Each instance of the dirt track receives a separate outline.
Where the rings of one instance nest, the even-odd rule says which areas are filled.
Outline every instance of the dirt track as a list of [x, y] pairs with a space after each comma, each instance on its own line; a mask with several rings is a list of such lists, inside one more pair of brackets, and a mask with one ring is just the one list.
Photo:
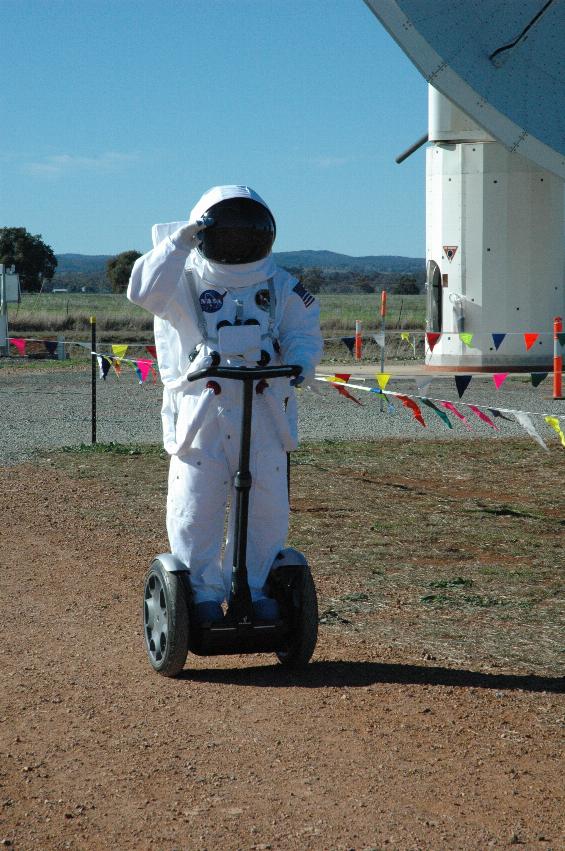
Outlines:
[[44, 464], [5, 468], [0, 475], [0, 497], [11, 521], [2, 530], [3, 639], [1, 643], [0, 746], [0, 840], [17, 849], [370, 849], [477, 849], [515, 845], [526, 848], [565, 848], [562, 737], [565, 709], [562, 678], [453, 669], [442, 659], [427, 661], [372, 642], [365, 636], [322, 626], [315, 661], [305, 673], [288, 675], [268, 657], [193, 660], [184, 677], [173, 682], [153, 675], [145, 660], [140, 625], [140, 578], [149, 554], [167, 549], [161, 521], [162, 482], [145, 495], [155, 512], [139, 515], [137, 506], [100, 479], [89, 479], [88, 490], [73, 476]]

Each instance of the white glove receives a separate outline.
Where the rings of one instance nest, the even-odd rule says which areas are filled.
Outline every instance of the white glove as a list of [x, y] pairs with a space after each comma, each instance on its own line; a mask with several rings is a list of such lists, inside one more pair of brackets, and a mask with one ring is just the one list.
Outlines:
[[189, 251], [198, 247], [201, 241], [200, 233], [207, 227], [213, 224], [213, 219], [209, 217], [205, 217], [193, 223], [183, 226], [173, 233], [170, 238], [176, 247]]

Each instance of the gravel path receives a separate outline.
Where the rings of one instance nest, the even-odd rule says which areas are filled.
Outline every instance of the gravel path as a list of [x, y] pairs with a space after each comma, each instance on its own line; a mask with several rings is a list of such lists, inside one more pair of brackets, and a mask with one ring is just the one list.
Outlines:
[[[28, 370], [0, 371], [0, 463], [13, 464], [29, 458], [35, 450], [90, 443], [90, 373], [86, 370]], [[462, 406], [462, 411], [469, 414], [472, 431], [451, 415], [453, 427], [450, 431], [432, 410], [423, 409], [427, 428], [422, 428], [398, 402], [394, 413], [380, 412], [381, 401], [377, 395], [353, 390], [354, 395], [363, 403], [362, 407], [340, 397], [331, 386], [320, 384], [320, 396], [307, 391], [299, 395], [300, 436], [304, 440], [325, 439], [340, 440], [394, 437], [414, 439], [495, 438], [525, 435], [523, 430], [517, 423], [498, 420], [501, 429], [496, 433]], [[113, 376], [97, 383], [97, 437], [99, 442], [153, 443], [161, 441], [160, 413], [161, 386], [148, 383], [142, 386], [129, 374], [119, 379]], [[520, 410], [565, 416], [565, 402], [551, 400], [550, 378], [535, 390], [522, 379], [508, 379], [501, 391], [496, 391], [489, 377], [476, 376], [464, 397], [466, 401], [480, 405], [493, 405]], [[432, 398], [449, 399], [457, 403], [458, 399], [453, 378], [435, 378], [427, 394]], [[410, 394], [417, 392], [414, 379], [403, 377], [391, 379], [387, 389]], [[538, 417], [534, 417], [534, 423], [547, 442], [556, 442], [556, 434]]]

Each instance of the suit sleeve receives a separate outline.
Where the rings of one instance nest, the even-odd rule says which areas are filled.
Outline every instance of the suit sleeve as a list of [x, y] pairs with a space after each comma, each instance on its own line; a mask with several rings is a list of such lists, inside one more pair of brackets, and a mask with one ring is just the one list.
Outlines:
[[315, 298], [305, 289], [301, 283], [289, 276], [289, 280], [285, 284], [285, 294], [283, 311], [279, 326], [279, 341], [281, 348], [281, 358], [285, 364], [298, 364], [302, 367], [304, 375], [312, 374], [321, 358], [323, 350], [323, 341], [320, 328], [320, 310], [319, 305]]
[[160, 242], [154, 249], [145, 254], [136, 261], [133, 267], [127, 291], [127, 299], [141, 306], [157, 316], [167, 319], [167, 309], [176, 291], [189, 253], [187, 249], [176, 244], [171, 238], [167, 237]]

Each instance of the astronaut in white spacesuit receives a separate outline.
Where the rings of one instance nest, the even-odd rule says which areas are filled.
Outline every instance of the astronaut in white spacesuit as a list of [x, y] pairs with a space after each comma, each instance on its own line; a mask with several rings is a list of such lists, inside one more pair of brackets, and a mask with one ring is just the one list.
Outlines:
[[226, 365], [256, 366], [262, 351], [270, 355], [270, 365], [298, 365], [303, 369], [298, 379], [277, 378], [256, 386], [253, 411], [250, 467], [253, 483], [250, 493], [247, 560], [249, 585], [256, 618], [275, 619], [278, 614], [277, 602], [265, 594], [265, 584], [276, 554], [284, 547], [288, 529], [289, 509], [286, 476], [286, 453], [297, 446], [297, 417], [293, 383], [311, 380], [322, 351], [318, 304], [297, 279], [275, 265], [271, 253], [276, 231], [275, 220], [263, 199], [247, 186], [218, 186], [205, 193], [191, 212], [189, 221], [153, 226], [153, 249], [135, 261], [126, 296], [155, 315], [155, 338], [160, 374], [164, 385], [162, 415], [165, 448], [171, 455], [167, 504], [167, 529], [172, 553], [190, 568], [197, 617], [202, 622], [217, 622], [223, 617], [222, 603], [229, 595], [233, 557], [234, 511], [230, 511], [225, 553], [221, 556], [227, 498], [235, 505], [233, 478], [237, 471], [241, 428], [242, 386], [238, 380], [186, 381], [187, 374], [210, 364], [210, 354], [217, 351]]

